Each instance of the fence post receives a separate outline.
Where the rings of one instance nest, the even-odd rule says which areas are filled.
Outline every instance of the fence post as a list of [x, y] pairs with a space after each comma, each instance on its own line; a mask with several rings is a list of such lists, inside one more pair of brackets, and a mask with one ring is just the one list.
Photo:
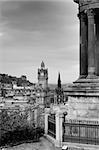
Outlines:
[[46, 109], [45, 112], [45, 135], [49, 134], [48, 133], [48, 119], [49, 113], [49, 109]]
[[61, 130], [63, 130], [62, 126], [63, 120], [63, 113], [58, 112], [57, 114], [56, 112], [56, 141], [55, 146], [57, 147], [61, 147], [62, 145], [62, 137], [63, 131]]

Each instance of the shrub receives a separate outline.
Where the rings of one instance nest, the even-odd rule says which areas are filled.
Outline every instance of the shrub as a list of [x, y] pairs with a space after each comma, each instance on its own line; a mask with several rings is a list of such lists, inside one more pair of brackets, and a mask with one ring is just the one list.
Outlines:
[[12, 144], [12, 145], [19, 142], [31, 140], [38, 141], [40, 136], [42, 136], [43, 131], [44, 130], [39, 127], [40, 128], [34, 128], [34, 124], [32, 119], [32, 124], [29, 124], [28, 119], [27, 121], [28, 115], [28, 110], [27, 108], [23, 114], [20, 110], [14, 110], [9, 113], [8, 112], [7, 110], [2, 110], [0, 113], [0, 136], [1, 134], [0, 141], [0, 146], [3, 145], [8, 144]]

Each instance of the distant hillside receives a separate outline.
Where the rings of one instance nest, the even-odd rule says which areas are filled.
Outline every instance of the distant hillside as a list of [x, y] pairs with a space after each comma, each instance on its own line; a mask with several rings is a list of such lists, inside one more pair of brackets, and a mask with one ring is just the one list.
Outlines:
[[23, 75], [19, 78], [14, 76], [11, 76], [7, 74], [0, 74], [0, 81], [1, 83], [10, 84], [14, 82], [19, 86], [29, 86], [34, 84], [32, 83], [28, 80], [27, 79], [25, 75]]
[[71, 83], [67, 83], [62, 85], [63, 89], [67, 88], [73, 84]]
[[50, 89], [54, 90], [57, 86], [56, 84], [50, 84], [48, 85]]

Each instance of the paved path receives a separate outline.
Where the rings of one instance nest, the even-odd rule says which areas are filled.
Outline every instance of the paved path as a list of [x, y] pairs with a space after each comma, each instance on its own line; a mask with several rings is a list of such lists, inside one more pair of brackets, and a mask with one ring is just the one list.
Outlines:
[[41, 139], [40, 137], [40, 142], [30, 143], [25, 143], [15, 146], [3, 149], [6, 150], [61, 150], [61, 148], [55, 148], [55, 146], [46, 139], [43, 137]]

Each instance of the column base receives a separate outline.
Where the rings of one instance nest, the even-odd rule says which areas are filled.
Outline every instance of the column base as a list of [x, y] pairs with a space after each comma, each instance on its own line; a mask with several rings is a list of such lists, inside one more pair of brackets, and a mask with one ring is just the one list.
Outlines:
[[97, 76], [93, 74], [87, 74], [89, 75], [85, 78], [88, 79], [99, 79], [99, 76]]
[[94, 75], [90, 74], [89, 75], [84, 77], [83, 75], [83, 77], [79, 77], [76, 81], [72, 82], [75, 84], [76, 83], [99, 83], [99, 76]]
[[86, 79], [87, 75], [80, 75], [77, 80], [72, 83], [75, 83]]
[[88, 75], [80, 75], [78, 79], [85, 79], [87, 76]]
[[61, 147], [62, 146], [62, 142], [61, 142], [57, 140], [55, 142], [55, 147]]
[[95, 74], [95, 67], [88, 67], [88, 74], [87, 78], [90, 79], [88, 78], [94, 79], [96, 75]]

